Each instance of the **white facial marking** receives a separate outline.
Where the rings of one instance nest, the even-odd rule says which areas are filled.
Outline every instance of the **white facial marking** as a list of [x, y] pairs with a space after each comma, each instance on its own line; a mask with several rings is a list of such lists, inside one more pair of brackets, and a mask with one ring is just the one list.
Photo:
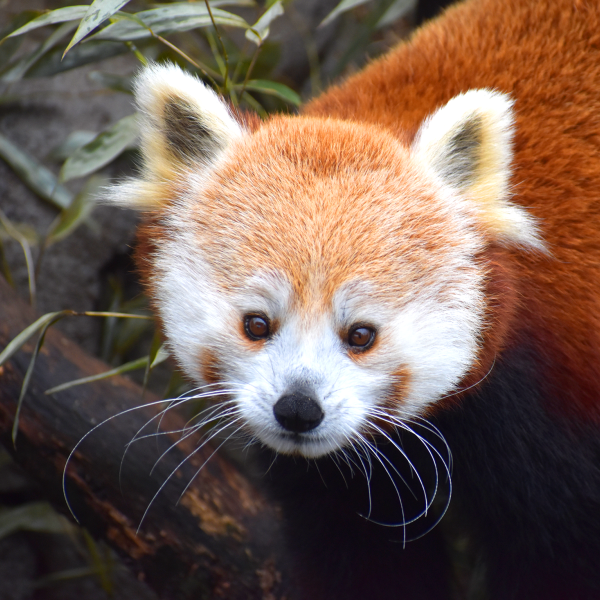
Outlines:
[[[402, 369], [409, 374], [404, 398], [397, 398], [398, 412], [404, 415], [416, 415], [454, 389], [476, 359], [479, 333], [483, 319], [483, 301], [480, 276], [463, 256], [449, 257], [448, 273], [437, 274], [442, 284], [449, 279], [455, 283], [455, 294], [442, 293], [434, 287], [393, 304], [383, 300], [373, 284], [363, 281], [349, 281], [335, 292], [330, 311], [305, 313], [295, 302], [292, 285], [283, 273], [258, 272], [234, 289], [221, 289], [189, 227], [189, 221], [180, 213], [171, 217], [173, 240], [163, 243], [157, 258], [160, 310], [171, 349], [186, 372], [198, 382], [203, 384], [200, 358], [206, 348], [217, 354], [224, 387], [235, 387], [234, 398], [241, 418], [253, 435], [277, 451], [317, 457], [351, 444], [358, 432], [364, 432], [373, 409], [388, 401]], [[323, 420], [315, 429], [299, 434], [288, 431], [277, 422], [272, 409], [281, 397], [299, 389], [316, 401], [324, 413]], [[272, 337], [256, 346], [240, 336], [240, 325], [246, 314], [261, 313], [278, 326]], [[342, 335], [357, 323], [372, 325], [376, 329], [377, 345], [355, 361]]]

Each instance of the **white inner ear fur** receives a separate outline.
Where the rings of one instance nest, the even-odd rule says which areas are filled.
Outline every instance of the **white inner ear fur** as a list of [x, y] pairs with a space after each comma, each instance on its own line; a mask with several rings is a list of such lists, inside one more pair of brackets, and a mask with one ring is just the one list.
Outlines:
[[425, 167], [442, 185], [450, 188], [473, 204], [483, 225], [499, 240], [544, 250], [544, 245], [539, 236], [534, 218], [525, 209], [509, 202], [512, 152], [513, 122], [513, 100], [508, 95], [488, 90], [482, 89], [469, 91], [455, 97], [425, 120], [416, 136], [412, 149], [415, 155]]
[[227, 105], [195, 76], [185, 72], [174, 64], [160, 65], [154, 64], [144, 68], [137, 77], [134, 84], [136, 102], [141, 115], [140, 122], [141, 148], [143, 159], [143, 169], [139, 178], [133, 178], [107, 189], [103, 199], [112, 203], [140, 209], [158, 208], [165, 200], [164, 185], [185, 174], [205, 172], [214, 167], [231, 143], [244, 134], [242, 127], [232, 116]]

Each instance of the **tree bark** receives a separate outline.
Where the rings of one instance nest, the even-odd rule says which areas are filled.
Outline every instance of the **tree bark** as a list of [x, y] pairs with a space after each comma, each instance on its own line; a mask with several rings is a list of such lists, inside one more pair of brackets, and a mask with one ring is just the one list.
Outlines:
[[[190, 438], [170, 449], [149, 475], [156, 460], [182, 436], [176, 433], [149, 437], [130, 445], [123, 460], [126, 445], [158, 410], [146, 407], [115, 417], [94, 430], [75, 451], [66, 470], [67, 498], [80, 523], [94, 534], [107, 540], [164, 599], [212, 598], [273, 600], [291, 596], [281, 557], [280, 515], [234, 465], [206, 446], [200, 449]], [[0, 438], [21, 465], [44, 486], [50, 500], [64, 513], [68, 509], [62, 492], [62, 477], [66, 459], [79, 440], [99, 423], [135, 406], [159, 400], [146, 392], [126, 378], [118, 377], [48, 395], [43, 392], [56, 385], [107, 370], [108, 366], [87, 354], [52, 327], [39, 354], [21, 413], [16, 449], [10, 439], [20, 389], [35, 343], [35, 337], [0, 370]], [[35, 315], [0, 277], [0, 349], [35, 319]], [[169, 410], [159, 429], [175, 432], [185, 426], [181, 418]], [[142, 432], [149, 434], [156, 432], [157, 420]], [[139, 521], [152, 500], [138, 532]], [[167, 478], [167, 484], [152, 498]]]

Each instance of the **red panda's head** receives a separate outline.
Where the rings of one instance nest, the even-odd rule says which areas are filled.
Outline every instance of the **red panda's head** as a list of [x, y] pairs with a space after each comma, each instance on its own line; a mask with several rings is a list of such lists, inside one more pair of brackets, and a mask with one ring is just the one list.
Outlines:
[[418, 417], [463, 385], [469, 375], [481, 367], [483, 345], [494, 325], [486, 291], [491, 274], [485, 250], [492, 246], [541, 247], [532, 218], [509, 200], [512, 104], [505, 95], [485, 90], [470, 91], [455, 98], [427, 119], [409, 146], [377, 126], [324, 118], [274, 117], [253, 131], [246, 131], [212, 91], [174, 66], [151, 66], [138, 77], [136, 93], [141, 112], [144, 167], [139, 177], [109, 189], [110, 200], [150, 211], [152, 217], [142, 233], [150, 238], [142, 267], [170, 349], [185, 372], [200, 385], [217, 384], [233, 397], [235, 416], [260, 440], [280, 452], [320, 456], [355, 442], [379, 420]]

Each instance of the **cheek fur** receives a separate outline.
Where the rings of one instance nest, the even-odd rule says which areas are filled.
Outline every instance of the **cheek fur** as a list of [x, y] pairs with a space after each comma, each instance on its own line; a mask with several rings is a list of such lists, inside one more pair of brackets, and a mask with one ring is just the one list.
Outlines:
[[222, 382], [223, 378], [223, 372], [221, 363], [214, 351], [208, 348], [203, 348], [200, 354], [199, 361], [199, 371], [204, 381], [209, 384], [214, 384]]

